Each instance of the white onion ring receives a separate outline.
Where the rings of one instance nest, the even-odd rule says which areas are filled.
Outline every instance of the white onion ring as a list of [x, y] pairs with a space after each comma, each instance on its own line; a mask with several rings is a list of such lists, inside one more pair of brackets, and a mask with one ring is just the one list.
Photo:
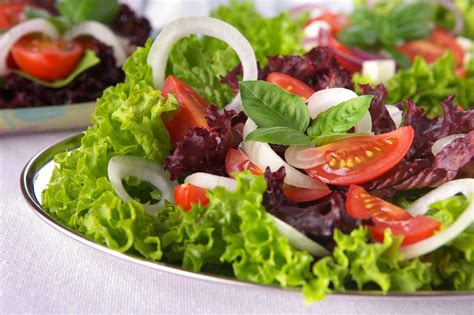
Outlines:
[[4, 76], [9, 72], [7, 64], [7, 58], [14, 44], [21, 38], [26, 35], [33, 33], [40, 33], [48, 36], [53, 39], [59, 38], [59, 33], [55, 27], [50, 22], [45, 19], [31, 19], [16, 25], [10, 29], [0, 37], [0, 76]]
[[127, 176], [131, 176], [136, 177], [151, 184], [161, 192], [161, 200], [155, 204], [142, 204], [145, 210], [151, 214], [155, 214], [159, 206], [163, 206], [165, 199], [173, 203], [173, 189], [176, 183], [169, 180], [169, 173], [166, 171], [158, 164], [140, 157], [134, 156], [115, 156], [110, 159], [108, 166], [108, 176], [117, 194], [123, 202], [128, 202], [134, 199], [128, 194], [123, 185], [122, 179]]
[[308, 169], [316, 166], [320, 164], [318, 158], [324, 156], [322, 151], [318, 149], [313, 147], [295, 146], [289, 146], [285, 152], [285, 160], [292, 166], [302, 169]]
[[126, 60], [127, 56], [125, 49], [121, 40], [109, 27], [99, 22], [93, 21], [87, 21], [76, 25], [65, 33], [64, 36], [66, 39], [71, 40], [77, 37], [85, 35], [94, 37], [101, 42], [113, 48], [113, 52], [116, 62], [116, 66], [120, 67], [124, 62]]
[[[370, 113], [368, 112], [355, 126], [355, 132], [358, 133], [372, 133], [372, 119]], [[402, 111], [397, 107], [393, 105], [387, 105], [389, 104], [385, 105], [385, 106], [391, 117], [397, 129], [401, 126], [402, 120]]]
[[[471, 202], [461, 215], [449, 226], [444, 230], [439, 232], [428, 238], [411, 245], [405, 246], [400, 248], [400, 252], [403, 254], [405, 259], [412, 259], [430, 253], [454, 239], [470, 225], [474, 222], [474, 203], [471, 199]], [[407, 210], [411, 215], [424, 215], [429, 209], [429, 205], [435, 202], [447, 199], [459, 193], [466, 195], [470, 194], [474, 192], [474, 179], [460, 179], [447, 182], [415, 201]]]
[[329, 88], [327, 89], [321, 90], [314, 93], [312, 95], [308, 100], [308, 109], [310, 113], [311, 118], [315, 118], [318, 114], [332, 107], [350, 99], [356, 98], [359, 96], [351, 90], [343, 88]]
[[[154, 86], [159, 89], [162, 89], [165, 77], [165, 72], [170, 52], [174, 44], [181, 39], [186, 36], [194, 34], [200, 34], [217, 38], [227, 43], [237, 54], [240, 59], [243, 69], [243, 80], [258, 80], [258, 71], [256, 58], [253, 50], [247, 39], [235, 28], [229, 24], [217, 19], [208, 17], [184, 17], [176, 20], [168, 25], [159, 33], [152, 46], [148, 56], [147, 63], [152, 67]], [[228, 109], [232, 109], [239, 112], [243, 109], [240, 100], [240, 93], [225, 107]]]
[[465, 134], [452, 134], [454, 135], [447, 136], [439, 139], [435, 142], [433, 144], [431, 149], [434, 156], [435, 156], [453, 141], [456, 139], [465, 137], [467, 135]]
[[280, 233], [288, 238], [290, 245], [297, 249], [302, 250], [306, 250], [312, 255], [317, 257], [330, 255], [330, 252], [325, 248], [316, 242], [312, 240], [302, 233], [290, 225], [269, 213], [267, 211], [267, 215], [274, 220], [275, 226]]
[[211, 174], [202, 172], [198, 172], [190, 175], [185, 178], [184, 182], [189, 183], [196, 186], [210, 190], [214, 189], [217, 187], [222, 187], [231, 192], [235, 191], [237, 188], [237, 181], [234, 179], [216, 175]]

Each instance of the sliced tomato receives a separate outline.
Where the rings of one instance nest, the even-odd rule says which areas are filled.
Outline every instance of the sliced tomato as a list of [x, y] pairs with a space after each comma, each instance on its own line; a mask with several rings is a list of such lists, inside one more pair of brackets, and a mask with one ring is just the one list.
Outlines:
[[397, 48], [402, 53], [403, 53], [412, 63], [416, 56], [421, 56], [427, 63], [433, 63], [448, 51], [451, 50], [458, 66], [463, 65], [464, 54], [463, 50], [451, 35], [447, 32], [441, 29], [437, 28], [432, 33], [430, 38], [422, 40], [415, 40], [407, 42], [403, 45]]
[[39, 79], [50, 81], [61, 79], [68, 76], [76, 66], [82, 57], [83, 51], [82, 46], [74, 42], [69, 42], [62, 40], [55, 40], [49, 39], [41, 35], [29, 35], [19, 40], [12, 48], [12, 55], [19, 68], [29, 74]]
[[340, 42], [335, 38], [333, 36], [329, 36], [328, 41], [328, 46], [330, 50], [329, 57], [334, 56], [337, 62], [344, 68], [352, 73], [356, 72], [361, 71], [361, 65], [360, 61], [355, 58], [350, 48], [349, 48]]
[[327, 23], [330, 27], [330, 32], [335, 36], [342, 30], [348, 26], [349, 22], [348, 16], [344, 14], [334, 13], [329, 11], [325, 11], [318, 16], [309, 21], [305, 24], [305, 28], [310, 26], [313, 23], [317, 21], [323, 21]]
[[6, 30], [19, 23], [24, 21], [25, 17], [23, 13], [25, 7], [32, 5], [22, 1], [18, 2], [6, 1], [8, 2], [0, 3], [0, 30]]
[[346, 206], [347, 212], [350, 216], [356, 219], [363, 219], [376, 218], [385, 221], [398, 221], [411, 219], [412, 217], [407, 211], [392, 204], [384, 200], [371, 195], [363, 188], [357, 185], [351, 185], [347, 194]]
[[291, 93], [295, 94], [301, 97], [306, 101], [311, 95], [315, 93], [315, 90], [310, 87], [301, 81], [291, 76], [281, 73], [275, 72], [271, 72], [267, 78], [266, 81], [273, 83], [277, 85]]
[[403, 236], [404, 238], [402, 245], [407, 245], [412, 244], [429, 237], [439, 230], [441, 224], [439, 221], [419, 215], [414, 217], [404, 209], [398, 207], [384, 200], [371, 195], [362, 187], [355, 185], [351, 185], [347, 194], [346, 205], [347, 213], [352, 217], [356, 219], [371, 219], [374, 225], [368, 227], [371, 232], [373, 237], [378, 241], [383, 242], [385, 229], [389, 228], [393, 235]]
[[391, 229], [392, 234], [398, 236], [404, 236], [402, 246], [410, 245], [425, 239], [431, 236], [440, 229], [441, 222], [421, 215], [418, 215], [408, 220], [402, 221], [388, 221], [390, 222], [383, 221], [379, 222], [374, 219], [374, 226], [368, 226], [368, 227], [372, 234], [373, 238], [382, 243], [384, 239], [384, 233], [387, 228]]
[[207, 103], [197, 92], [184, 82], [171, 75], [166, 78], [162, 92], [164, 97], [167, 97], [169, 93], [174, 94], [179, 102], [179, 110], [167, 121], [165, 121], [165, 125], [170, 135], [171, 141], [174, 144], [183, 139], [188, 131], [193, 128], [199, 127], [204, 128], [208, 128], [206, 117], [208, 105]]
[[307, 202], [316, 200], [331, 194], [332, 191], [327, 187], [320, 189], [310, 189], [298, 187], [286, 184], [283, 184], [283, 192], [286, 198], [291, 201], [298, 202]]
[[182, 184], [175, 187], [174, 192], [174, 196], [175, 204], [182, 207], [186, 211], [191, 210], [193, 204], [200, 204], [204, 206], [208, 204], [209, 200], [206, 195], [207, 191], [206, 189], [187, 183], [186, 184]]
[[305, 170], [307, 174], [312, 177], [321, 179], [324, 182], [336, 185], [346, 185], [363, 183], [378, 177], [386, 172], [396, 165], [406, 154], [413, 142], [414, 132], [410, 125], [385, 134], [381, 134], [376, 136], [363, 136], [346, 138], [314, 149], [316, 166]]
[[248, 157], [240, 150], [232, 148], [230, 148], [226, 155], [225, 164], [226, 172], [231, 179], [233, 173], [240, 172], [245, 170], [249, 170], [253, 174], [261, 177], [264, 173], [260, 168], [250, 161]]

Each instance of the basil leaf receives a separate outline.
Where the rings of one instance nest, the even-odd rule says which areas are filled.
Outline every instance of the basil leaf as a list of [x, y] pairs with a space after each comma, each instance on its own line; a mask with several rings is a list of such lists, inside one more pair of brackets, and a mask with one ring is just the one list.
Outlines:
[[245, 114], [249, 117], [256, 123], [258, 127], [285, 127], [297, 130], [303, 133], [309, 125], [310, 119], [310, 115], [306, 105], [302, 98], [296, 95], [290, 93], [274, 84], [263, 81], [245, 81], [240, 83], [240, 90], [243, 107]]
[[297, 130], [285, 127], [270, 127], [266, 128], [259, 128], [251, 132], [245, 139], [246, 142], [250, 140], [281, 145], [312, 145], [312, 141], [308, 136], [301, 132]]
[[34, 77], [22, 71], [14, 71], [16, 74], [44, 86], [52, 88], [61, 88], [67, 85], [72, 82], [75, 78], [85, 71], [98, 64], [100, 60], [92, 50], [86, 50], [84, 57], [81, 60], [71, 74], [67, 77], [63, 79], [57, 80], [52, 82], [44, 81], [40, 79]]
[[369, 136], [371, 136], [371, 134], [365, 133], [339, 133], [337, 134], [331, 134], [318, 136], [314, 138], [313, 137], [312, 143], [316, 146], [320, 146], [334, 142], [344, 139], [352, 137]]
[[43, 18], [48, 20], [51, 23], [61, 32], [65, 32], [70, 26], [68, 22], [65, 17], [59, 16], [52, 16], [49, 12], [45, 10], [40, 8], [26, 7], [23, 12], [27, 20], [28, 19]]
[[342, 133], [344, 133], [355, 125], [359, 121], [360, 121], [367, 112], [373, 97], [372, 95], [367, 95], [354, 98], [332, 107], [321, 113], [313, 120], [312, 124], [307, 131], [309, 136], [313, 138], [323, 135]]
[[118, 0], [103, 0], [99, 1], [95, 0], [63, 0], [57, 3], [57, 8], [61, 15], [65, 17], [72, 25], [83, 21], [92, 20], [101, 22], [108, 25], [117, 15], [119, 11], [119, 4]]

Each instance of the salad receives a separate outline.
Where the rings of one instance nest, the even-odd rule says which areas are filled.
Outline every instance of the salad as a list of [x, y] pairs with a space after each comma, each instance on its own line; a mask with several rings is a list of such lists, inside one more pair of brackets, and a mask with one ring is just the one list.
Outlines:
[[[55, 219], [98, 243], [118, 251], [176, 265], [195, 272], [208, 272], [257, 283], [302, 288], [306, 302], [318, 301], [331, 292], [351, 289], [412, 292], [420, 290], [474, 290], [474, 208], [473, 203], [474, 109], [454, 106], [455, 95], [449, 96], [439, 104], [444, 114], [432, 118], [411, 99], [389, 104], [387, 99], [394, 96], [382, 85], [353, 84], [351, 73], [338, 63], [327, 47], [317, 47], [305, 53], [301, 43], [305, 17], [295, 19], [287, 12], [270, 19], [260, 16], [251, 3], [231, 2], [230, 6], [217, 8], [210, 17], [190, 17], [177, 20], [163, 29], [156, 39], [137, 49], [124, 64], [125, 81], [107, 89], [99, 100], [91, 125], [85, 132], [78, 149], [55, 156], [56, 165], [49, 184], [42, 194], [42, 205]], [[427, 65], [425, 75], [434, 69]]]
[[8, 1], [0, 3], [0, 108], [34, 107], [88, 102], [96, 100], [106, 88], [124, 80], [124, 74], [121, 67], [127, 57], [136, 47], [144, 44], [151, 30], [150, 23], [144, 18], [138, 17], [127, 5], [119, 4], [118, 0], [97, 1], [87, 0], [66, 0], [64, 1]]

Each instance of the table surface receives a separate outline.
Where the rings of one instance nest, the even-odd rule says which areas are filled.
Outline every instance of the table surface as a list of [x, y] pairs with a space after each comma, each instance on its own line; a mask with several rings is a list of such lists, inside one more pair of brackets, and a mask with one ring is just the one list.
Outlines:
[[415, 314], [474, 314], [474, 298], [441, 299], [437, 298], [371, 298], [330, 296], [324, 301], [305, 307], [301, 295], [294, 292], [233, 286], [197, 280], [147, 268], [110, 256], [69, 238], [47, 225], [34, 214], [22, 197], [19, 186], [19, 178], [22, 168], [33, 155], [50, 144], [78, 131], [61, 131], [63, 132], [4, 136], [0, 138], [0, 313], [199, 313], [305, 313], [340, 314]]

